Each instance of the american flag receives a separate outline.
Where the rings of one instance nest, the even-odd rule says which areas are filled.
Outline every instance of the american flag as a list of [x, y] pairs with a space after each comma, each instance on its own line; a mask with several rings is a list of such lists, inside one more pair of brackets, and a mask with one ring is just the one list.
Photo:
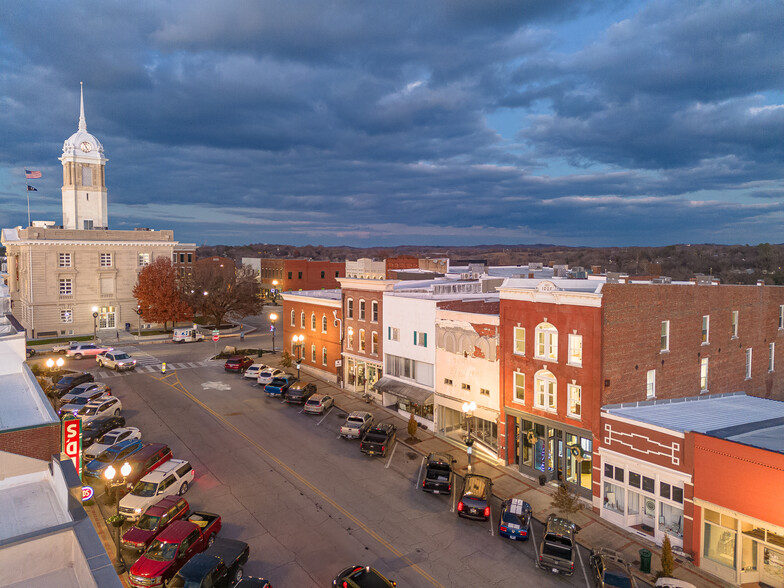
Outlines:
[[42, 177], [41, 171], [37, 171], [25, 170], [25, 175], [26, 179], [38, 179]]

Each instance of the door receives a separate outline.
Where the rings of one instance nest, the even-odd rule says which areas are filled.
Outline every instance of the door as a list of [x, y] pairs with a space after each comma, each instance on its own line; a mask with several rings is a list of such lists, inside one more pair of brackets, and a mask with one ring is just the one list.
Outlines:
[[546, 459], [547, 463], [547, 474], [549, 479], [561, 480], [561, 466], [563, 458], [563, 444], [559, 430], [547, 427], [547, 442], [546, 447], [547, 455]]
[[656, 521], [656, 500], [645, 495], [643, 498], [644, 505], [642, 516], [642, 524], [652, 530], [656, 528], [655, 519]]

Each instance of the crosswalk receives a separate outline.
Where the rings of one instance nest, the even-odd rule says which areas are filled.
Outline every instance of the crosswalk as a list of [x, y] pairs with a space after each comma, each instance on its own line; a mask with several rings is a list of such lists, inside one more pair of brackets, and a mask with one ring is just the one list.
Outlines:
[[[134, 346], [125, 346], [121, 349], [130, 354], [137, 362], [135, 370], [125, 371], [118, 372], [104, 368], [98, 368], [92, 371], [97, 378], [106, 378], [126, 376], [135, 373], [145, 373], [160, 372], [162, 367], [162, 361], [154, 356], [139, 348]], [[214, 363], [209, 360], [202, 361], [166, 363], [166, 367], [167, 371], [185, 369], [189, 369], [208, 366]]]

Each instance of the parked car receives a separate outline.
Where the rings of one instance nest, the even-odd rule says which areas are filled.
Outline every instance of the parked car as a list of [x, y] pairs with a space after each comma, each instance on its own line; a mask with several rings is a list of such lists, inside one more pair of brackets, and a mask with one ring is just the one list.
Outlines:
[[542, 540], [539, 547], [539, 552], [536, 561], [537, 567], [557, 573], [568, 575], [572, 575], [574, 571], [575, 547], [574, 542], [575, 524], [567, 519], [561, 518], [551, 514], [546, 521]]
[[451, 493], [452, 481], [452, 459], [450, 455], [442, 453], [430, 453], [427, 457], [425, 464], [425, 473], [422, 484], [423, 491], [430, 492], [434, 494], [447, 493]]
[[344, 438], [359, 438], [372, 426], [374, 419], [373, 415], [371, 413], [364, 411], [354, 411], [348, 415], [346, 422], [340, 427], [340, 436]]
[[621, 553], [607, 548], [592, 549], [589, 562], [594, 585], [598, 588], [636, 588], [636, 582], [632, 573], [630, 566]]
[[93, 356], [93, 357], [101, 353], [112, 350], [114, 348], [101, 346], [91, 343], [79, 344], [73, 347], [70, 347], [66, 352], [66, 356], [71, 357], [78, 360], [84, 357]]
[[55, 385], [50, 394], [55, 398], [60, 398], [69, 392], [78, 385], [84, 383], [94, 381], [94, 375], [87, 372], [65, 374]]
[[391, 423], [378, 423], [367, 430], [362, 438], [360, 442], [360, 451], [368, 455], [381, 455], [383, 458], [389, 450], [394, 444], [396, 440], [396, 426]]
[[249, 379], [256, 380], [260, 371], [271, 369], [270, 367], [264, 364], [255, 363], [247, 367], [242, 377]]
[[135, 369], [137, 361], [125, 352], [115, 350], [96, 355], [96, 361], [99, 367], [104, 367], [118, 371]]
[[514, 498], [503, 501], [499, 518], [499, 535], [514, 540], [527, 540], [530, 535], [530, 529], [532, 510], [530, 504], [520, 499]]
[[80, 418], [83, 424], [97, 418], [110, 415], [119, 416], [122, 409], [122, 404], [118, 397], [112, 396], [99, 398], [83, 405], [69, 405], [63, 406], [60, 410], [61, 418], [65, 416], [69, 413]]
[[153, 505], [147, 508], [131, 528], [124, 533], [121, 540], [122, 547], [134, 552], [141, 552], [145, 550], [157, 535], [171, 523], [186, 516], [190, 509], [189, 504], [186, 499], [178, 496], [169, 496], [159, 500]]
[[120, 514], [130, 521], [136, 521], [147, 508], [155, 503], [160, 498], [176, 494], [183, 496], [194, 479], [194, 470], [188, 461], [176, 459], [170, 459], [140, 479], [133, 487], [130, 492], [120, 500]]
[[126, 460], [131, 467], [131, 473], [125, 478], [126, 484], [124, 488], [119, 489], [119, 494], [124, 494], [129, 490], [140, 480], [148, 474], [163, 464], [172, 459], [172, 452], [168, 445], [163, 443], [153, 443], [145, 445], [142, 449], [132, 455]]
[[111, 416], [107, 417], [100, 417], [82, 426], [82, 447], [88, 447], [104, 434], [114, 429], [124, 427], [126, 423], [124, 416]]
[[61, 398], [54, 401], [60, 411], [65, 405], [84, 405], [91, 401], [111, 397], [111, 388], [105, 384], [92, 382], [94, 383], [81, 384], [73, 389]]
[[242, 541], [223, 538], [216, 538], [213, 544], [204, 551], [191, 558], [179, 571], [166, 588], [228, 588], [243, 578], [243, 567], [248, 560], [249, 552], [249, 545]]
[[332, 396], [324, 394], [313, 394], [305, 403], [304, 412], [312, 414], [323, 414], [328, 409], [332, 407], [334, 402]]
[[53, 346], [51, 351], [54, 353], [58, 353], [63, 355], [66, 354], [67, 350], [77, 346], [81, 343], [77, 341], [71, 341], [66, 343], [60, 343]]
[[198, 341], [204, 341], [204, 334], [195, 328], [189, 327], [187, 328], [174, 328], [173, 333], [172, 341], [180, 343]]
[[26, 347], [26, 357], [28, 358], [32, 357], [36, 355], [36, 349], [31, 347]]
[[291, 404], [305, 404], [317, 391], [316, 384], [302, 381], [298, 381], [289, 386], [284, 395], [284, 402]]
[[457, 505], [457, 511], [459, 516], [476, 520], [487, 520], [491, 514], [490, 500], [492, 495], [492, 480], [488, 477], [476, 474], [466, 474], [462, 497]]
[[227, 359], [224, 365], [225, 371], [230, 371], [242, 373], [250, 366], [254, 363], [252, 358], [245, 356], [236, 355]]
[[95, 459], [98, 455], [110, 447], [120, 442], [127, 440], [141, 439], [141, 434], [138, 428], [134, 427], [125, 427], [109, 431], [94, 443], [87, 447], [84, 452], [84, 460], [90, 460]]
[[162, 531], [130, 569], [129, 580], [133, 587], [165, 586], [188, 560], [196, 554], [200, 553], [213, 543], [217, 534], [221, 528], [221, 517], [215, 514], [206, 512], [195, 512], [187, 518], [175, 521]]
[[103, 474], [105, 468], [118, 462], [122, 465], [132, 454], [138, 451], [144, 446], [140, 439], [131, 439], [113, 445], [104, 451], [91, 461], [86, 464], [83, 469], [83, 478], [89, 483], [90, 481], [95, 482], [99, 480], [104, 481]]
[[283, 375], [275, 377], [269, 383], [264, 386], [264, 390], [268, 396], [283, 396], [290, 386], [299, 380], [293, 375], [284, 373]]
[[265, 385], [271, 383], [274, 379], [279, 377], [283, 377], [287, 375], [284, 371], [276, 368], [267, 368], [267, 369], [259, 371], [257, 378], [257, 383], [260, 385]]
[[377, 570], [369, 566], [365, 566], [356, 565], [347, 568], [340, 572], [332, 581], [332, 586], [352, 588], [373, 588], [392, 587], [396, 586], [396, 582], [390, 580], [385, 577]]

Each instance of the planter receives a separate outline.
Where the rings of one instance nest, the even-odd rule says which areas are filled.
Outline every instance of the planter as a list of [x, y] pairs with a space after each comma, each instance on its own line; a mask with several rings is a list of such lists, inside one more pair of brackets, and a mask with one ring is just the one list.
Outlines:
[[540, 486], [544, 486], [545, 485], [547, 481], [547, 476], [544, 474], [540, 474], [538, 480], [539, 478], [539, 482]]

